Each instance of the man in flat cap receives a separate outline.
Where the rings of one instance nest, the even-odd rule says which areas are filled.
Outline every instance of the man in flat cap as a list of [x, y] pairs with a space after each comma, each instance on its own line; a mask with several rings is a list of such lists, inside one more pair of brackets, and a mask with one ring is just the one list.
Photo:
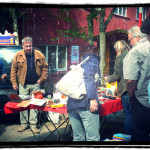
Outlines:
[[[128, 92], [130, 99], [132, 112], [133, 124], [133, 134], [132, 141], [149, 141], [149, 137], [150, 119], [150, 108], [148, 94], [148, 85], [150, 77], [150, 44], [145, 35], [145, 37], [143, 37], [137, 41], [136, 45], [132, 48], [124, 59], [123, 65], [124, 77], [126, 80]], [[134, 37], [130, 40], [134, 40], [132, 39], [137, 37]], [[144, 21], [142, 25], [146, 22]], [[137, 31], [140, 32], [140, 31], [141, 30]]]

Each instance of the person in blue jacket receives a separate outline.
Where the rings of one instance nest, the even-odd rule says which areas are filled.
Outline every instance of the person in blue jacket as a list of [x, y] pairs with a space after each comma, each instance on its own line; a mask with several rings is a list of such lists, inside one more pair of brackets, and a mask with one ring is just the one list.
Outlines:
[[7, 72], [3, 62], [0, 58], [0, 78], [1, 82], [7, 75]]
[[89, 46], [85, 46], [83, 49], [83, 60], [87, 58], [89, 55], [89, 58], [82, 66], [84, 70], [84, 78], [86, 89], [86, 95], [83, 99], [79, 100], [73, 99], [69, 97], [67, 105], [67, 109], [72, 128], [73, 132], [73, 141], [100, 141], [99, 126], [99, 105], [97, 89], [97, 84], [95, 81], [95, 74], [98, 74], [100, 77], [100, 71], [99, 67], [100, 57], [96, 55], [96, 48], [93, 47], [95, 46], [90, 45]]

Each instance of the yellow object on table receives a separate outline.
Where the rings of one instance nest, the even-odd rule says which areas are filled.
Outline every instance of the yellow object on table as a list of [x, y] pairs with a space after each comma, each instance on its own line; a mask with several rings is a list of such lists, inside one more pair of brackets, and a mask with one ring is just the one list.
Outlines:
[[61, 104], [53, 104], [55, 105], [51, 105], [51, 108], [63, 107], [65, 105]]
[[111, 86], [116, 86], [116, 90], [117, 88], [117, 80], [116, 82], [108, 83], [107, 81], [106, 86], [106, 88], [111, 88]]

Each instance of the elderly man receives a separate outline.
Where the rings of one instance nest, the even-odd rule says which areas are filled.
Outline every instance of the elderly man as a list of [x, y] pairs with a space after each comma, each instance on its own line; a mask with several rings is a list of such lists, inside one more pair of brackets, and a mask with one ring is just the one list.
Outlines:
[[[148, 100], [148, 82], [150, 78], [150, 71], [149, 67], [150, 61], [150, 55], [149, 51], [150, 49], [150, 45], [146, 37], [143, 37], [139, 27], [136, 27], [136, 31], [133, 31], [133, 26], [130, 31], [129, 29], [128, 39], [133, 47], [124, 59], [123, 66], [124, 77], [126, 80], [128, 92], [130, 99], [132, 112], [133, 122], [133, 141], [149, 141], [149, 130], [148, 130], [150, 126], [150, 106]], [[136, 36], [137, 32], [140, 36], [138, 37]], [[134, 41], [137, 40], [137, 42]]]
[[[18, 79], [19, 87], [19, 95], [30, 95], [32, 91], [36, 91], [40, 90], [40, 84], [44, 81], [46, 80], [48, 72], [48, 65], [44, 56], [41, 52], [32, 48], [32, 38], [30, 37], [25, 37], [22, 41], [22, 45], [23, 49], [21, 51], [17, 52], [15, 56], [14, 57], [11, 70], [11, 80], [14, 91], [18, 89], [17, 79]], [[32, 130], [34, 133], [38, 133], [39, 131], [39, 129], [37, 129], [37, 112], [36, 114], [35, 110], [30, 110], [30, 114], [27, 110], [20, 113], [20, 118], [21, 126], [18, 130], [18, 132], [22, 132], [28, 128], [30, 126]]]

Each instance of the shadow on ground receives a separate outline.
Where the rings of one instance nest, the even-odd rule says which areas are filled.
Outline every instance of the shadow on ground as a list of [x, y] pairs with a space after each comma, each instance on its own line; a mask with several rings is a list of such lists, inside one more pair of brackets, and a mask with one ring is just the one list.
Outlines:
[[[70, 129], [71, 128], [65, 128], [65, 125], [60, 128], [59, 128], [58, 132], [54, 132], [50, 137], [49, 134], [54, 131], [54, 127], [52, 127], [52, 123], [50, 121], [46, 120], [46, 125], [50, 128], [50, 132], [44, 125], [43, 127], [40, 134], [35, 136], [32, 133], [30, 129], [27, 130], [21, 133], [17, 132], [17, 128], [18, 129], [20, 125], [19, 118], [19, 113], [16, 113], [14, 114], [5, 115], [4, 113], [3, 120], [0, 119], [0, 143], [1, 147], [3, 144], [5, 147], [5, 142], [7, 142], [7, 147], [14, 145], [20, 145], [25, 146], [32, 145], [49, 145], [49, 144], [58, 146], [63, 144], [68, 145], [70, 144], [73, 139], [72, 137], [72, 133]], [[100, 131], [101, 139], [101, 141], [107, 138], [112, 139], [113, 135], [114, 134], [119, 133], [123, 133], [123, 117], [121, 116], [119, 112], [118, 111], [119, 118], [118, 118], [112, 114], [113, 115], [108, 115], [102, 125], [102, 127]], [[59, 124], [55, 126], [57, 127], [60, 125]], [[62, 120], [63, 121], [61, 117], [60, 116], [61, 119], [60, 124]], [[65, 133], [64, 132], [65, 129]]]

